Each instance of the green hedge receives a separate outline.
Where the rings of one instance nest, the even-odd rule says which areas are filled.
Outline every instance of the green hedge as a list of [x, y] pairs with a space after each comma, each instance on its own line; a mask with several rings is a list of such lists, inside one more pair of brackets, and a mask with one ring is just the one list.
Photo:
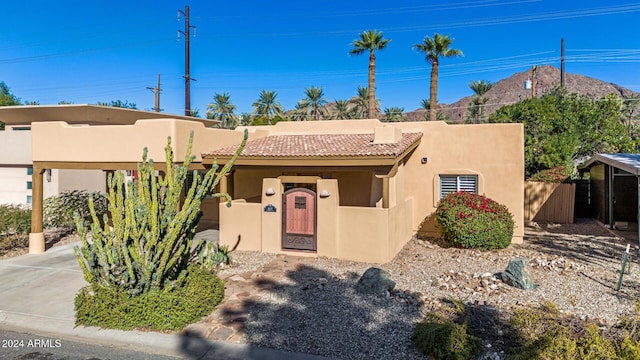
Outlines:
[[448, 194], [440, 200], [436, 212], [437, 220], [445, 241], [455, 246], [461, 246], [465, 248], [494, 249], [501, 249], [510, 245], [514, 230], [514, 223], [513, 218], [506, 206], [498, 203], [486, 197], [466, 192], [457, 192]]
[[196, 265], [191, 265], [188, 270], [188, 274], [183, 285], [174, 289], [153, 289], [149, 292], [134, 296], [129, 295], [126, 290], [114, 286], [104, 287], [98, 285], [83, 287], [75, 297], [76, 325], [93, 326], [117, 329], [179, 330], [211, 313], [215, 307], [222, 301], [224, 294], [224, 283], [218, 276]]

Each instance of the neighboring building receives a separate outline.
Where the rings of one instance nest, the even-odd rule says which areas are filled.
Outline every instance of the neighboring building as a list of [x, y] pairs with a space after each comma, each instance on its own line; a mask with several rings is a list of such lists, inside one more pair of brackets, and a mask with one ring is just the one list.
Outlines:
[[[281, 122], [273, 126], [248, 127], [249, 141], [230, 173], [219, 185], [219, 191], [230, 193], [234, 200], [230, 208], [211, 198], [203, 204], [204, 220], [213, 225], [219, 224], [221, 243], [237, 249], [315, 256], [326, 256], [358, 261], [385, 262], [391, 260], [414, 234], [439, 235], [433, 216], [439, 199], [448, 192], [463, 190], [485, 195], [507, 206], [515, 218], [514, 242], [521, 242], [524, 232], [524, 137], [522, 124], [447, 125], [443, 122], [382, 123], [377, 120], [340, 120], [342, 121]], [[145, 146], [160, 169], [167, 136], [171, 136], [176, 160], [181, 159], [186, 149], [189, 133], [194, 132], [192, 169], [211, 168], [215, 158], [220, 165], [227, 163], [241, 141], [244, 128], [233, 130], [210, 129], [190, 121], [157, 119], [137, 121], [134, 125], [74, 127], [62, 122], [36, 123], [33, 127], [34, 150], [33, 157], [34, 168], [126, 170], [133, 169], [140, 158], [140, 149]], [[42, 220], [34, 217], [36, 234]], [[52, 146], [58, 141], [69, 145], [63, 148]], [[118, 147], [112, 147], [113, 139], [118, 139]], [[34, 195], [34, 204], [42, 200]]]
[[[33, 173], [31, 133], [28, 127], [20, 126], [7, 126], [5, 131], [0, 131], [0, 204], [9, 204], [30, 206], [32, 202], [32, 177]], [[47, 169], [44, 175], [43, 193], [45, 198], [56, 195], [69, 190], [82, 190], [104, 192], [106, 188], [106, 180], [105, 173], [101, 170], [69, 170]]]
[[592, 216], [613, 229], [617, 223], [633, 224], [637, 226], [640, 212], [639, 208], [640, 184], [640, 154], [596, 154], [577, 168], [582, 173], [589, 172], [589, 203]]

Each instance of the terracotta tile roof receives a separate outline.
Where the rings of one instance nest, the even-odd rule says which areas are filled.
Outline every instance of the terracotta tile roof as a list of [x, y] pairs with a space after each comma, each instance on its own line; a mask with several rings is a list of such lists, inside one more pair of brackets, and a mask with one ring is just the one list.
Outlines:
[[[272, 135], [248, 141], [240, 157], [353, 157], [379, 156], [399, 156], [422, 137], [422, 132], [402, 133], [402, 139], [399, 143], [387, 144], [373, 144], [374, 134], [329, 134], [307, 135]], [[237, 149], [237, 145], [222, 148], [203, 154], [203, 157], [232, 156]]]

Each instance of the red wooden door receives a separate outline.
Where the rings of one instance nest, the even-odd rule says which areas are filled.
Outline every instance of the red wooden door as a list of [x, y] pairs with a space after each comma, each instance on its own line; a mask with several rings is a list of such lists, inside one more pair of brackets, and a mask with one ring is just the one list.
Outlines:
[[283, 200], [283, 230], [282, 247], [285, 249], [308, 250], [314, 251], [317, 249], [316, 240], [316, 194], [312, 190], [301, 188], [294, 188], [284, 193]]

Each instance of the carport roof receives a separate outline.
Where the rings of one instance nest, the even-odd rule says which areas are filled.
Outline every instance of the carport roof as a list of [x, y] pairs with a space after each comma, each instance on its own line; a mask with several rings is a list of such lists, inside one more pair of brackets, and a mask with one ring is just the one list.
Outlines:
[[70, 124], [107, 125], [130, 125], [141, 119], [162, 119], [171, 118], [183, 120], [188, 120], [200, 122], [207, 126], [216, 125], [219, 121], [211, 120], [188, 116], [146, 111], [133, 109], [94, 105], [78, 104], [65, 104], [61, 105], [35, 105], [13, 106], [0, 106], [0, 121], [4, 122], [6, 125], [23, 126], [29, 125], [34, 122], [55, 121], [64, 121]]
[[597, 154], [589, 159], [583, 164], [579, 166], [579, 169], [587, 169], [597, 164], [607, 164], [623, 170], [635, 175], [640, 175], [640, 154], [618, 153], [620, 154]]

